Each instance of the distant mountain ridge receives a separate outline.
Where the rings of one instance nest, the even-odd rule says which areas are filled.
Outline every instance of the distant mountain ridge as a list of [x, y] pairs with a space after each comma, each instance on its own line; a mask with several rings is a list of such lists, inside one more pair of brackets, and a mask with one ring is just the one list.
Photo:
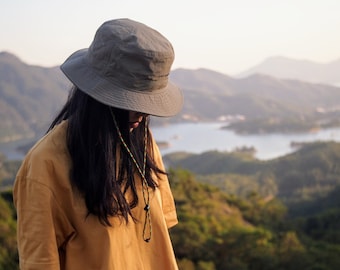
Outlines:
[[67, 94], [67, 88], [69, 84], [64, 77], [58, 67], [46, 68], [37, 66], [29, 65], [23, 62], [18, 58], [12, 54], [5, 52], [0, 52], [0, 142], [8, 140], [19, 139], [23, 137], [32, 136], [45, 127], [47, 122], [56, 111], [65, 99]]
[[[236, 116], [241, 116], [245, 123], [251, 122], [256, 123], [255, 128], [247, 132], [258, 132], [264, 130], [263, 125], [276, 125], [280, 127], [282, 123], [294, 121], [298, 124], [308, 123], [309, 127], [314, 125], [316, 121], [328, 124], [331, 113], [334, 119], [340, 119], [336, 114], [340, 109], [340, 88], [328, 85], [315, 84], [294, 80], [283, 80], [271, 76], [257, 74], [242, 78], [234, 78], [218, 72], [206, 69], [189, 70], [185, 69], [176, 69], [171, 72], [170, 79], [183, 90], [185, 101], [183, 110], [178, 116], [171, 118], [152, 118], [152, 124], [163, 124], [170, 121], [216, 121], [220, 119], [232, 119]], [[46, 68], [26, 64], [15, 56], [3, 51], [0, 55], [0, 142], [36, 136], [46, 129], [47, 125], [66, 99], [71, 85], [58, 67]]]
[[185, 105], [181, 115], [186, 117], [191, 120], [202, 121], [208, 121], [220, 119], [227, 119], [232, 120], [241, 115], [246, 121], [245, 122], [248, 127], [250, 122], [255, 123], [251, 129], [247, 129], [247, 133], [270, 132], [271, 126], [275, 125], [279, 128], [272, 131], [279, 132], [283, 124], [287, 126], [286, 131], [295, 131], [302, 122], [308, 124], [301, 129], [312, 129], [320, 123], [326, 124], [333, 120], [332, 126], [338, 117], [337, 113], [340, 109], [340, 88], [329, 85], [316, 84], [294, 80], [285, 80], [266, 75], [258, 74], [251, 75], [247, 77], [236, 79], [211, 70], [203, 69], [192, 70], [176, 69], [171, 74], [171, 79], [183, 89], [185, 100]]
[[334, 61], [326, 63], [319, 63], [311, 61], [305, 60], [298, 60], [280, 56], [271, 57], [259, 64], [237, 75], [237, 77], [246, 77], [252, 74], [264, 74], [283, 79], [294, 79], [314, 83], [322, 83], [327, 84], [336, 85], [340, 86], [340, 58]]

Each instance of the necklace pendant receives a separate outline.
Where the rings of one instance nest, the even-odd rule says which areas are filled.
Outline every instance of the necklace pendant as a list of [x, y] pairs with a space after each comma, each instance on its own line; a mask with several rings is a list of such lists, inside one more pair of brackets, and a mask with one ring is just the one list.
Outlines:
[[150, 209], [150, 205], [148, 204], [146, 204], [144, 208], [144, 210], [148, 212]]

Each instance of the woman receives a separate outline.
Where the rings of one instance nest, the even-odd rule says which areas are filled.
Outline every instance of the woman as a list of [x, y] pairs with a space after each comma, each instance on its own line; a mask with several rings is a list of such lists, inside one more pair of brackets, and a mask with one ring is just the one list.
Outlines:
[[46, 135], [30, 150], [18, 172], [14, 188], [14, 202], [17, 210], [18, 224], [18, 246], [21, 269], [104, 269], [178, 269], [167, 229], [178, 223], [172, 195], [159, 150], [149, 130], [149, 115], [165, 117], [172, 116], [179, 112], [183, 103], [182, 92], [167, 80], [174, 58], [173, 48], [168, 40], [158, 32], [143, 24], [127, 19], [110, 20], [100, 26], [90, 47], [74, 53], [61, 65], [61, 69], [74, 85], [67, 102], [52, 123]]

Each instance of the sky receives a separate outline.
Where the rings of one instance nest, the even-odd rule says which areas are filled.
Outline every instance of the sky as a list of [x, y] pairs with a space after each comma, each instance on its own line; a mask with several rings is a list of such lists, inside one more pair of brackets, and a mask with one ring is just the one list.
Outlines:
[[174, 47], [176, 57], [172, 68], [186, 68], [190, 69], [207, 68], [229, 75], [236, 75], [262, 62], [269, 57], [282, 56], [300, 60], [308, 60], [321, 63], [327, 63], [340, 59], [340, 0], [334, 0], [186, 0], [119, 0], [0, 0], [0, 50], [12, 53], [28, 64], [49, 67], [59, 65], [72, 53], [76, 50], [89, 47], [97, 29], [104, 21], [120, 18], [129, 18], [143, 23], [159, 31], [170, 40]]

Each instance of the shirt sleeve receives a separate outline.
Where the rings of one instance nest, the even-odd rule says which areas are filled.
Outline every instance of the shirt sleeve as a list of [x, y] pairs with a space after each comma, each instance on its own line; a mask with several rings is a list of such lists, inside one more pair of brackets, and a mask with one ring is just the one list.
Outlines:
[[14, 203], [17, 211], [17, 237], [20, 265], [20, 269], [26, 270], [33, 269], [37, 270], [42, 269], [47, 269], [51, 270], [60, 269], [59, 248], [65, 240], [66, 230], [67, 225], [61, 226], [61, 224], [67, 224], [66, 219], [55, 199], [53, 193], [48, 186], [38, 179], [27, 177], [22, 170], [18, 175], [15, 182], [13, 195], [14, 199]]

